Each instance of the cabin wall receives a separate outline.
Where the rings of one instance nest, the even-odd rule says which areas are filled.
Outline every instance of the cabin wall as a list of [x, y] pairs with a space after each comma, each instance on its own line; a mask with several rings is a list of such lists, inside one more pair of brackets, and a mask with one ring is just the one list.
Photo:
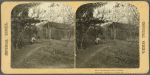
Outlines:
[[110, 29], [109, 27], [106, 33], [107, 33], [107, 39], [112, 39], [125, 40], [127, 37], [128, 39], [128, 35], [129, 36], [127, 31], [118, 27], [113, 27], [115, 28], [110, 27]]
[[[49, 38], [51, 35], [51, 39], [58, 39], [56, 40], [65, 39], [69, 39], [70, 34], [70, 30], [61, 29], [57, 29], [53, 27], [52, 27], [48, 29], [48, 28], [43, 26], [43, 32], [42, 30], [44, 40], [45, 39], [49, 39]], [[49, 37], [49, 35], [50, 35], [50, 36]]]
[[38, 32], [38, 34], [42, 40], [44, 38], [43, 35], [43, 28], [40, 28]]
[[[135, 34], [136, 34], [135, 30], [132, 31], [127, 29], [123, 29], [118, 27], [113, 28], [115, 29], [111, 28], [110, 28], [104, 33], [107, 34], [107, 39], [112, 39], [125, 40], [129, 38], [135, 38]], [[138, 34], [138, 33], [137, 32], [137, 34]]]
[[126, 30], [120, 28], [116, 28], [116, 39], [122, 40], [126, 40], [127, 37], [128, 39], [128, 35]]
[[61, 30], [60, 29], [52, 28], [51, 29], [51, 33], [48, 34], [51, 34], [51, 39], [55, 39], [60, 40], [62, 38], [61, 34]]

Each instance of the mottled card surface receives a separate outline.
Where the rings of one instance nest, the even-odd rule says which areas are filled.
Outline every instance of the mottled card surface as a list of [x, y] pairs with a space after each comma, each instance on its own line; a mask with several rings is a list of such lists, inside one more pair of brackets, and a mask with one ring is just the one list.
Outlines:
[[146, 74], [149, 70], [149, 4], [144, 1], [89, 1], [34, 1], [25, 2], [27, 1], [6, 1], [1, 4], [1, 52], [1, 64], [2, 72], [6, 74]]

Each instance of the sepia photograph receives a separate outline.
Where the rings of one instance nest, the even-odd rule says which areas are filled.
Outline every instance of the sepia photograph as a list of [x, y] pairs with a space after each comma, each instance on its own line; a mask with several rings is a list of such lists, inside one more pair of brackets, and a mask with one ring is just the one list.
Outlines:
[[95, 3], [92, 3], [84, 4], [79, 7], [76, 12], [76, 60], [76, 67], [79, 68], [139, 68], [139, 14], [138, 9], [133, 5], [128, 3], [110, 2], [99, 2]]
[[60, 3], [24, 3], [26, 4], [21, 4], [16, 6], [12, 9], [11, 16], [11, 68], [73, 68], [74, 66], [74, 25], [75, 27], [74, 18], [74, 12], [72, 8], [68, 5]]
[[2, 73], [7, 74], [145, 74], [149, 72], [149, 6], [148, 2], [144, 1], [5, 1], [1, 3], [1, 69]]

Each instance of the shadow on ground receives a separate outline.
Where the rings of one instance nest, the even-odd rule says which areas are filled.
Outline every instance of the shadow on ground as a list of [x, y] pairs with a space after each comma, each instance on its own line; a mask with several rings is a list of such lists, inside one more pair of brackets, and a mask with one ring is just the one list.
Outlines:
[[[49, 44], [49, 40], [43, 39], [41, 44], [37, 44], [27, 45], [24, 47], [26, 48], [13, 50], [11, 54], [12, 54], [11, 61], [11, 67], [14, 68], [73, 68], [74, 66], [74, 43], [73, 39], [70, 40], [68, 44], [67, 43], [68, 41], [69, 40], [51, 40], [51, 44]], [[67, 44], [67, 45], [68, 46], [64, 46], [66, 45]]]
[[131, 41], [117, 40], [113, 41], [115, 40], [108, 40], [106, 44], [101, 44], [90, 46], [86, 49], [80, 50], [77, 51], [77, 55], [76, 59], [77, 63], [77, 68], [138, 68], [139, 66], [139, 45], [138, 41], [133, 41], [135, 42]]

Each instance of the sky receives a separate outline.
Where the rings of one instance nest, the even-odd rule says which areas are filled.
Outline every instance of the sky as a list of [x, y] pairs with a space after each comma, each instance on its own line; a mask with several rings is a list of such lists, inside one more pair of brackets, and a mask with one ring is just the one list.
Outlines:
[[70, 22], [70, 18], [68, 18], [74, 16], [74, 12], [72, 8], [69, 6], [65, 4], [56, 3], [52, 4], [54, 3], [43, 3], [38, 6], [34, 7], [33, 7], [29, 9], [29, 13], [28, 16], [31, 17], [37, 17], [39, 11], [39, 19], [42, 20], [49, 21], [50, 22], [65, 23], [69, 23]]
[[[94, 10], [93, 15], [95, 18], [99, 18], [102, 17], [103, 14], [104, 16], [105, 21], [106, 20], [110, 20], [114, 22], [128, 23], [134, 21], [131, 19], [135, 16], [133, 16], [134, 11], [133, 13], [129, 8], [128, 4], [124, 3], [121, 3], [120, 3], [119, 7], [115, 7], [114, 9], [114, 6], [118, 3], [114, 2], [108, 2], [107, 4], [101, 7], [99, 7], [95, 9]], [[121, 4], [122, 4], [124, 5], [122, 6]], [[104, 10], [104, 14], [103, 13]], [[137, 10], [136, 12], [138, 12]], [[101, 13], [98, 13], [99, 12]]]
[[[107, 11], [112, 10], [113, 6], [115, 6], [116, 3], [114, 2], [108, 2], [107, 4], [101, 7], [94, 10], [93, 15], [95, 17], [97, 17], [98, 11], [101, 10], [105, 9], [105, 12], [109, 12]], [[103, 15], [98, 15], [101, 16]]]
[[[29, 16], [32, 17], [36, 17], [38, 13], [39, 12], [40, 12], [39, 17], [39, 19], [51, 22], [64, 23], [69, 23], [73, 22], [72, 23], [74, 22], [72, 18], [71, 17], [75, 15], [73, 14], [75, 14], [73, 8], [68, 5], [60, 3], [43, 3], [35, 7], [30, 8], [29, 11]], [[125, 9], [121, 10], [120, 9], [117, 11], [117, 15], [115, 11], [115, 15], [113, 14], [114, 12], [113, 10], [115, 9], [113, 8], [116, 4], [116, 2], [108, 2], [107, 4], [101, 7], [96, 8], [93, 13], [93, 16], [97, 18], [102, 16], [102, 14], [98, 14], [98, 11], [102, 12], [103, 9], [105, 9], [105, 13], [107, 13], [107, 14], [104, 16], [108, 18], [108, 20], [113, 20], [114, 22], [118, 20], [116, 19], [115, 21], [114, 17], [116, 16], [120, 16], [121, 17], [121, 16], [126, 14], [129, 15], [129, 13], [127, 13]], [[118, 21], [128, 23], [128, 18], [123, 17], [121, 18], [122, 19], [118, 18], [119, 19], [121, 20]], [[38, 23], [37, 25], [44, 24], [42, 23]], [[107, 12], [111, 11], [113, 12], [109, 13]], [[121, 8], [120, 6], [119, 8]], [[71, 16], [70, 15], [71, 13]]]

